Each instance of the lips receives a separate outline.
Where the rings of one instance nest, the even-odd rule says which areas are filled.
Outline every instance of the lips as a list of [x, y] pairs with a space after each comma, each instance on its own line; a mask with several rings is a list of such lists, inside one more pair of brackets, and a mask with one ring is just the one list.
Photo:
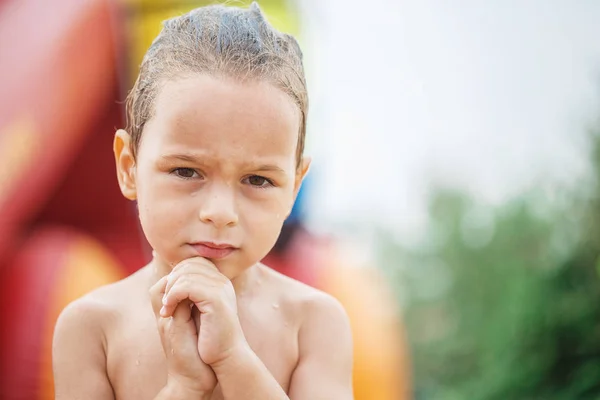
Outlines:
[[220, 244], [209, 242], [199, 242], [193, 243], [191, 245], [200, 257], [212, 259], [221, 259], [226, 257], [237, 249], [235, 246], [228, 244]]

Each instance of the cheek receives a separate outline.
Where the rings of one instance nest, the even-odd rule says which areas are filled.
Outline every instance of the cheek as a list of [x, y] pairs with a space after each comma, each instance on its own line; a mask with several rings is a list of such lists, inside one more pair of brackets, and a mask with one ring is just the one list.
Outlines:
[[173, 223], [182, 218], [180, 214], [186, 210], [186, 201], [190, 200], [174, 190], [168, 179], [160, 173], [153, 170], [147, 166], [144, 168], [140, 169], [138, 176], [140, 180], [138, 186], [138, 202], [140, 206], [140, 214], [144, 213], [147, 218], [163, 223]]
[[145, 236], [152, 247], [153, 248], [159, 251], [160, 245], [170, 236], [166, 233], [170, 231], [170, 220], [163, 217], [159, 206], [158, 208], [154, 205], [152, 200], [147, 196], [139, 196], [139, 203], [138, 201], [140, 223]]
[[158, 251], [162, 247], [166, 247], [177, 240], [179, 232], [184, 235], [185, 221], [189, 221], [189, 208], [184, 205], [179, 197], [169, 193], [161, 188], [160, 184], [151, 184], [142, 187], [138, 192], [138, 208], [140, 223], [145, 236], [152, 247]]
[[240, 210], [244, 216], [244, 225], [248, 231], [249, 239], [259, 241], [269, 245], [273, 245], [278, 237], [284, 222], [291, 208], [291, 202], [288, 198], [289, 196], [273, 197], [268, 201], [262, 202], [257, 206], [256, 202], [247, 204]]

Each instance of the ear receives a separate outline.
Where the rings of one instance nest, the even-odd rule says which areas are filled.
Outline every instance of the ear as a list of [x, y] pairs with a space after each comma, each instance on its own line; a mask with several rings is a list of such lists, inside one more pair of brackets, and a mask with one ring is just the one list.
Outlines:
[[125, 131], [121, 129], [115, 133], [113, 144], [113, 148], [116, 165], [117, 177], [122, 194], [129, 200], [135, 200], [137, 196], [136, 183], [136, 169], [135, 160], [131, 148], [131, 136]]
[[309, 171], [312, 159], [309, 157], [303, 157], [301, 164], [297, 169], [295, 178], [294, 191], [294, 195], [293, 199], [295, 201], [304, 179]]

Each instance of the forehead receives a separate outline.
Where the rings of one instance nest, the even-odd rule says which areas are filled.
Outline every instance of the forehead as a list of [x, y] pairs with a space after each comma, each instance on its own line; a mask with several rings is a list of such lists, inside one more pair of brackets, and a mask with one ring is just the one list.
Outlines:
[[155, 103], [154, 116], [148, 121], [141, 141], [158, 151], [190, 151], [228, 157], [252, 155], [279, 156], [295, 155], [300, 123], [300, 116], [298, 108], [289, 96], [268, 82], [262, 81], [239, 82], [225, 78], [218, 78], [200, 74], [165, 82], [159, 90]]

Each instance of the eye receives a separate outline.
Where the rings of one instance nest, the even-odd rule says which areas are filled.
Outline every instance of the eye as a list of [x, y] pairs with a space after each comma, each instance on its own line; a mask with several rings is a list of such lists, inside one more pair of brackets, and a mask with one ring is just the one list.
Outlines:
[[259, 188], [265, 188], [270, 186], [274, 186], [273, 182], [267, 178], [261, 176], [253, 175], [248, 177], [244, 180], [252, 186]]
[[189, 168], [177, 168], [173, 170], [172, 169], [171, 173], [181, 178], [186, 179], [191, 179], [197, 177], [195, 176], [199, 176], [197, 172], [193, 169]]

